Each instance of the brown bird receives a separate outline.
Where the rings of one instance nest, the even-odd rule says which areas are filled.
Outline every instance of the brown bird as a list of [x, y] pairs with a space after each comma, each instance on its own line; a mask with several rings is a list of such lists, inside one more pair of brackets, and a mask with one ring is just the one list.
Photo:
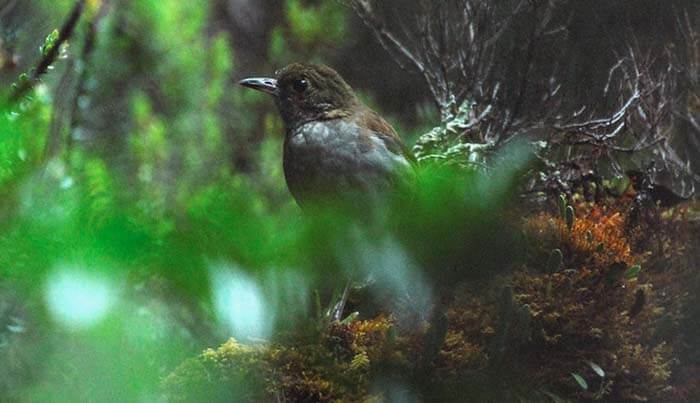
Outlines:
[[250, 78], [242, 80], [239, 84], [272, 95], [285, 125], [284, 155], [283, 162], [285, 177], [289, 190], [299, 205], [303, 207], [312, 201], [339, 200], [349, 202], [368, 196], [372, 199], [392, 188], [413, 163], [414, 158], [394, 129], [379, 115], [361, 102], [352, 89], [336, 71], [327, 66], [303, 63], [296, 63], [287, 66], [277, 72], [275, 78]]

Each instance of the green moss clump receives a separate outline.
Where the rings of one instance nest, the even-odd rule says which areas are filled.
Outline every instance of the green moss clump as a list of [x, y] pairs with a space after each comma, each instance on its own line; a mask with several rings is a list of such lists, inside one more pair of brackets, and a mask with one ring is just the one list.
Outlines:
[[373, 366], [388, 359], [385, 355], [391, 351], [387, 348], [392, 321], [383, 317], [368, 321], [356, 321], [349, 324], [335, 324], [322, 335], [322, 342], [299, 345], [261, 344], [242, 344], [231, 338], [215, 350], [209, 349], [198, 356], [187, 361], [164, 379], [163, 386], [168, 399], [174, 401], [202, 401], [209, 398], [218, 401], [234, 400], [251, 401], [268, 401], [280, 398], [284, 401], [360, 401], [368, 397]]

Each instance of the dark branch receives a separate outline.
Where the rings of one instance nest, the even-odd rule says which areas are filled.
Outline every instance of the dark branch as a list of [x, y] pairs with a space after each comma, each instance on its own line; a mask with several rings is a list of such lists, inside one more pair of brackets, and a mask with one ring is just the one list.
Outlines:
[[53, 45], [41, 58], [35, 68], [32, 69], [27, 80], [24, 80], [19, 83], [11, 95], [11, 100], [16, 101], [26, 94], [49, 69], [49, 67], [53, 64], [60, 54], [62, 45], [71, 37], [84, 10], [85, 0], [78, 0], [71, 10], [59, 31], [58, 37]]

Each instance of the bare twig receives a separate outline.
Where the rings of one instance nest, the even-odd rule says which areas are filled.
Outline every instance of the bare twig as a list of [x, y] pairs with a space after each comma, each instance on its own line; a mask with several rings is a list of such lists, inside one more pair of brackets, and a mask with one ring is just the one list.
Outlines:
[[[558, 75], [567, 73], [565, 62], [552, 58], [551, 49], [566, 48], [568, 34], [574, 21], [573, 2], [506, 0], [499, 2], [468, 0], [418, 1], [405, 13], [392, 13], [390, 19], [379, 0], [347, 0], [384, 47], [402, 67], [412, 69], [421, 74], [440, 113], [441, 124], [420, 138], [414, 150], [420, 160], [473, 159], [474, 154], [486, 151], [473, 145], [501, 146], [515, 138], [525, 136], [545, 146], [538, 154], [543, 158], [569, 158], [576, 161], [585, 160], [594, 167], [600, 158], [618, 172], [623, 168], [616, 156], [640, 153], [648, 158], [661, 159], [660, 166], [691, 175], [692, 161], [683, 153], [678, 154], [671, 145], [671, 136], [677, 133], [675, 121], [684, 121], [690, 130], [700, 131], [700, 116], [690, 110], [690, 105], [700, 105], [697, 89], [700, 84], [700, 37], [688, 11], [677, 13], [677, 24], [688, 47], [687, 54], [678, 59], [680, 46], [660, 52], [632, 35], [622, 39], [610, 35], [611, 45], [609, 55], [616, 58], [600, 85], [602, 98], [594, 104], [576, 105], [570, 98], [579, 89]], [[546, 165], [556, 172], [563, 162], [548, 161]], [[700, 144], [696, 137], [686, 140], [691, 144]]]

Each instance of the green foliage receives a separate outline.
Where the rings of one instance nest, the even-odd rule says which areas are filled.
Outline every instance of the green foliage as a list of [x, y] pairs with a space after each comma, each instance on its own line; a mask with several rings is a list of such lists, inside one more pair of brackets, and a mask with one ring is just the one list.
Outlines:
[[477, 168], [483, 168], [485, 163], [495, 150], [495, 143], [466, 142], [467, 137], [462, 135], [469, 126], [470, 116], [473, 111], [470, 102], [465, 101], [451, 114], [441, 117], [442, 123], [419, 137], [412, 151], [419, 161], [429, 161], [456, 165], [472, 169]]
[[560, 194], [558, 200], [558, 204], [559, 212], [561, 219], [565, 222], [568, 229], [570, 231], [572, 230], [574, 223], [575, 216], [574, 207], [569, 204], [564, 194]]
[[571, 231], [573, 227], [574, 223], [575, 215], [573, 206], [568, 205], [566, 209], [565, 214], [565, 221], [568, 229]]
[[113, 179], [105, 162], [99, 159], [95, 158], [86, 161], [84, 168], [85, 195], [87, 200], [87, 204], [85, 209], [88, 217], [88, 222], [91, 227], [102, 227], [108, 218], [110, 213], [116, 209], [116, 191]]
[[336, 5], [331, 2], [318, 1], [312, 2], [304, 2], [300, 0], [287, 0], [286, 6], [287, 19], [290, 31], [294, 37], [299, 39], [301, 43], [307, 46], [321, 42], [334, 44], [340, 41], [345, 31], [345, 9]]
[[[185, 328], [177, 317], [208, 317], [209, 289], [208, 258], [243, 259], [220, 245], [206, 250], [206, 241], [190, 242], [208, 231], [196, 229], [197, 225], [214, 227], [210, 221], [187, 216], [206, 197], [206, 208], [213, 208], [211, 200], [225, 202], [237, 191], [239, 205], [252, 206], [261, 203], [240, 178], [234, 180], [229, 172], [220, 107], [232, 98], [229, 77], [233, 58], [224, 35], [210, 36], [205, 32], [208, 2], [138, 1], [119, 4], [106, 17], [89, 71], [87, 92], [80, 101], [79, 129], [95, 136], [123, 137], [123, 150], [96, 151], [81, 144], [55, 159], [45, 162], [44, 154], [52, 116], [63, 112], [52, 107], [54, 89], [41, 83], [19, 103], [2, 102], [0, 117], [0, 181], [5, 219], [0, 227], [0, 274], [33, 308], [32, 332], [41, 333], [39, 338], [20, 337], [16, 349], [48, 352], [44, 358], [30, 363], [11, 363], [12, 367], [29, 365], [43, 376], [39, 381], [23, 391], [12, 391], [35, 401], [82, 401], [95, 399], [133, 401], [155, 395], [163, 368], [175, 365], [194, 351], [195, 339], [213, 332], [207, 323]], [[98, 300], [105, 304], [98, 321], [84, 328], [76, 325], [86, 314]], [[223, 227], [247, 220], [248, 209], [242, 209], [232, 217], [224, 217]], [[165, 302], [169, 295], [180, 295], [180, 309]], [[55, 30], [47, 39], [42, 52], [50, 51], [56, 36]], [[257, 234], [259, 221], [252, 220], [247, 235]], [[86, 291], [80, 287], [84, 279], [95, 286]], [[2, 386], [0, 401], [11, 393]], [[0, 305], [5, 304], [6, 294], [0, 292]], [[4, 361], [7, 350], [0, 349], [0, 358]]]
[[513, 292], [510, 287], [507, 287], [502, 290], [499, 306], [499, 321], [497, 330], [491, 346], [491, 353], [495, 358], [496, 365], [500, 365], [500, 362], [503, 358], [508, 338], [508, 334], [512, 324], [514, 307]]
[[[220, 272], [247, 276], [262, 289], [260, 302], [270, 311], [269, 327], [283, 329], [304, 328], [303, 322], [311, 320], [307, 297], [313, 289], [344, 285], [348, 276], [377, 275], [386, 293], [397, 296], [408, 293], [419, 302], [427, 303], [422, 287], [429, 287], [435, 275], [441, 281], [486, 274], [496, 266], [497, 249], [487, 248], [476, 257], [465, 252], [465, 245], [483, 245], [496, 241], [509, 230], [486, 233], [497, 213], [488, 209], [507, 205], [510, 195], [508, 178], [482, 177], [475, 172], [459, 176], [456, 171], [434, 168], [418, 171], [419, 193], [399, 193], [390, 199], [381, 226], [353, 227], [354, 218], [332, 209], [301, 218], [296, 210], [270, 208], [265, 198], [246, 176], [223, 173], [174, 196], [167, 176], [172, 155], [168, 121], [156, 113], [145, 95], [136, 95], [131, 99], [134, 128], [130, 151], [138, 165], [136, 178], [125, 178], [112, 171], [105, 160], [76, 149], [67, 162], [53, 161], [45, 179], [31, 179], [23, 185], [21, 212], [5, 223], [0, 237], [3, 247], [0, 262], [4, 275], [47, 308], [47, 332], [78, 332], [64, 341], [42, 340], [58, 352], [46, 356], [44, 382], [26, 393], [40, 401], [59, 390], [67, 401], [111, 394], [129, 401], [155, 392], [160, 367], [173, 357], [160, 343], [177, 352], [188, 351], [189, 339], [146, 326], [133, 312], [140, 309], [123, 296], [140, 284], [163, 278], [166, 289], [176, 294], [181, 302], [204, 308], [202, 319], [228, 330], [225, 314], [217, 313], [220, 290], [214, 281]], [[91, 296], [109, 301], [97, 323], [74, 329], [72, 316], [80, 317], [79, 311], [58, 311], [51, 296], [53, 287], [68, 287], [67, 293], [82, 295], [77, 279], [92, 278]], [[109, 373], [109, 383], [84, 379], [84, 373]], [[118, 357], [112, 353], [126, 337], [129, 353]], [[464, 271], [440, 274], [439, 268], [461, 263]], [[427, 235], [441, 240], [437, 252]], [[479, 263], [479, 267], [468, 269], [467, 262]], [[154, 330], [157, 338], [143, 341]], [[188, 334], [173, 323], [173, 331]]]
[[546, 295], [549, 296], [551, 295], [552, 287], [552, 275], [558, 271], [559, 271], [563, 263], [563, 255], [560, 249], [557, 248], [552, 250], [548, 259], [546, 271], [549, 275], [546, 288]]
[[564, 220], [565, 220], [566, 216], [566, 211], [568, 204], [568, 202], [565, 195], [564, 194], [560, 194], [558, 200], [558, 205], [560, 217]]
[[6, 188], [9, 184], [31, 171], [41, 160], [48, 130], [51, 110], [49, 105], [50, 100], [45, 87], [40, 87], [32, 98], [26, 99], [15, 105], [5, 104], [0, 106], [0, 185]]
[[552, 274], [556, 272], [561, 268], [563, 261], [563, 255], [560, 249], [556, 248], [558, 249], [553, 249], [549, 257], [547, 264], [547, 273]]
[[43, 56], [47, 56], [53, 49], [55, 47], [59, 37], [59, 31], [55, 29], [45, 38], [44, 44], [40, 47], [40, 51]]
[[[176, 389], [211, 385], [194, 391], [218, 399], [242, 399], [258, 393], [274, 398], [281, 388], [314, 401], [328, 396], [365, 398], [377, 377], [394, 364], [425, 368], [442, 360], [453, 375], [470, 362], [504, 369], [516, 349], [547, 336], [542, 330], [543, 313], [570, 306], [558, 302], [584, 292], [591, 284], [581, 284], [564, 294], [563, 252], [569, 265], [577, 256], [564, 246], [544, 248], [548, 278], [545, 302], [539, 299], [545, 284], [535, 277], [529, 290], [502, 284], [505, 271], [522, 266], [522, 243], [513, 216], [514, 191], [530, 159], [529, 146], [517, 143], [499, 151], [492, 145], [468, 144], [458, 139], [471, 111], [464, 103], [446, 123], [422, 138], [416, 149], [422, 164], [375, 208], [358, 203], [300, 211], [288, 195], [281, 166], [282, 124], [265, 95], [235, 87], [237, 61], [226, 34], [215, 30], [212, 1], [116, 0], [102, 17], [94, 0], [66, 50], [77, 71], [87, 72], [82, 82], [62, 58], [19, 102], [0, 101], [0, 401], [162, 401], [161, 381]], [[282, 21], [271, 30], [264, 75], [291, 60], [320, 60], [346, 42], [350, 9], [333, 2], [286, 0], [281, 6]], [[426, 333], [406, 336], [394, 328], [425, 324], [445, 296], [438, 293], [466, 280], [475, 284], [496, 280], [493, 307], [478, 301], [436, 313]], [[328, 331], [328, 314], [348, 280], [371, 289], [366, 302], [391, 311], [393, 317], [366, 320], [363, 306]], [[574, 226], [574, 208], [562, 197], [559, 202], [561, 238], [575, 234], [588, 215], [580, 213]], [[47, 156], [46, 146], [58, 120], [71, 117], [66, 144], [58, 155]], [[585, 231], [587, 258], [617, 251], [613, 241]], [[608, 287], [640, 276], [641, 266], [622, 263], [610, 267]], [[652, 343], [662, 346], [674, 329], [673, 318], [659, 320]], [[571, 374], [580, 388], [588, 380], [606, 377], [601, 367], [588, 361], [590, 371]], [[88, 59], [81, 56], [89, 22], [96, 22], [95, 50]], [[58, 21], [52, 21], [40, 52], [55, 51]], [[47, 15], [61, 14], [74, 3], [39, 1]], [[467, 315], [459, 324], [475, 324], [475, 335], [465, 335], [453, 320], [456, 314]], [[232, 336], [237, 337], [217, 350], [200, 351]], [[551, 338], [552, 345], [568, 354], [566, 343]], [[558, 373], [571, 385], [570, 366]], [[611, 377], [616, 368], [601, 360]], [[468, 316], [475, 304], [479, 315]], [[231, 388], [218, 389], [220, 380]], [[551, 322], [563, 322], [563, 313]]]
[[286, 60], [290, 60], [291, 58], [289, 54], [288, 46], [287, 42], [285, 38], [285, 33], [282, 27], [276, 27], [271, 31], [271, 35], [269, 49], [269, 56], [271, 60], [276, 61], [281, 64]]
[[576, 373], [571, 373], [572, 376], [576, 382], [582, 389], [586, 390], [588, 389], [588, 385], [585, 379], [580, 375]]
[[335, 50], [342, 44], [347, 31], [347, 20], [350, 9], [333, 2], [324, 1], [294, 0], [285, 0], [285, 24], [272, 29], [268, 53], [271, 60], [275, 65], [283, 65], [293, 61], [308, 60], [317, 56], [321, 50]]
[[626, 270], [625, 274], [625, 278], [630, 279], [637, 278], [641, 271], [641, 265], [635, 265]]

